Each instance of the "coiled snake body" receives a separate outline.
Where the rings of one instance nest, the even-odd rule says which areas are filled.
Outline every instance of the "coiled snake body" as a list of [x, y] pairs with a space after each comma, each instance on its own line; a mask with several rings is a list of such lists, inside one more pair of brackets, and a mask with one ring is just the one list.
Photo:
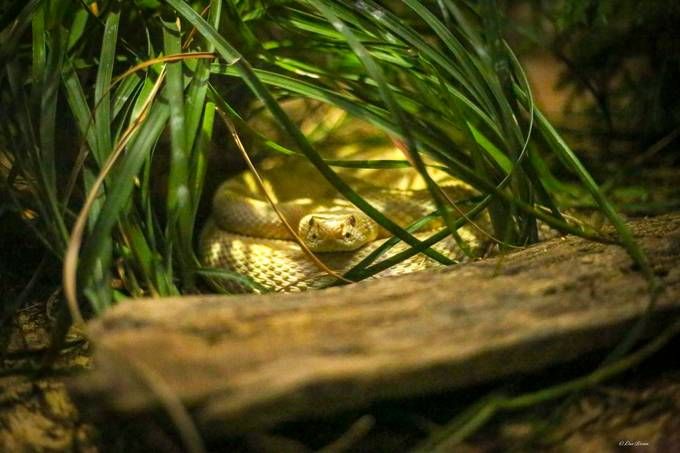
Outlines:
[[[223, 182], [213, 198], [212, 214], [201, 234], [199, 250], [203, 264], [209, 267], [222, 268], [247, 276], [255, 282], [275, 291], [296, 291], [322, 287], [335, 280], [310, 259], [293, 239], [270, 204], [260, 195], [260, 191], [251, 174], [247, 172]], [[343, 198], [306, 162], [296, 161], [260, 171], [268, 192], [275, 195], [277, 206], [302, 239], [326, 266], [341, 274], [352, 268], [391, 236], [366, 215]], [[343, 178], [371, 204], [400, 226], [405, 227], [435, 210], [429, 192], [414, 182], [420, 178], [414, 172], [355, 170], [353, 174], [342, 174]], [[376, 277], [402, 274], [440, 265], [424, 254], [418, 254], [377, 274]], [[470, 187], [448, 176], [438, 181], [450, 198], [461, 201], [476, 195]], [[466, 226], [458, 230], [459, 237], [476, 253], [483, 245], [484, 239], [476, 227]], [[451, 259], [460, 260], [464, 255], [454, 239], [449, 236], [435, 245], [433, 249]], [[443, 227], [441, 221], [434, 221], [414, 235], [422, 240]], [[401, 242], [379, 258], [378, 262], [404, 250], [408, 245]], [[224, 279], [225, 286], [232, 291], [244, 291], [247, 287], [237, 281]]]

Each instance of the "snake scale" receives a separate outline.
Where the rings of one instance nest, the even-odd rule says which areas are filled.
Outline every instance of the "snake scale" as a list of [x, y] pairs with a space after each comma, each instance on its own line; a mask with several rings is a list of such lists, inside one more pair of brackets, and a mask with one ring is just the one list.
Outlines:
[[[251, 173], [245, 172], [224, 182], [215, 193], [212, 206], [212, 215], [204, 227], [199, 242], [199, 252], [204, 266], [226, 269], [248, 277], [258, 284], [275, 291], [298, 291], [325, 286], [336, 280], [310, 259], [293, 239], [270, 204], [263, 196]], [[362, 212], [340, 196], [330, 184], [307, 162], [300, 159], [287, 159], [285, 163], [264, 168], [259, 171], [268, 192], [273, 195], [278, 208], [306, 244], [327, 267], [341, 274], [350, 269], [392, 236]], [[429, 193], [413, 169], [389, 170], [340, 170], [342, 178], [372, 205], [400, 226], [405, 227], [436, 209]], [[434, 259], [420, 253], [375, 275], [379, 277], [408, 273], [440, 265]], [[443, 176], [436, 181], [451, 199], [460, 201], [473, 197], [477, 194], [468, 186], [448, 176]], [[477, 228], [467, 225], [458, 230], [459, 237], [477, 254], [483, 246], [485, 237]], [[432, 248], [452, 260], [462, 260], [464, 255], [455, 240], [450, 235]], [[422, 240], [444, 227], [439, 219], [413, 234]], [[236, 280], [224, 279], [223, 284], [230, 291], [243, 292], [248, 287]], [[407, 245], [401, 242], [379, 258], [378, 262], [406, 249]]]

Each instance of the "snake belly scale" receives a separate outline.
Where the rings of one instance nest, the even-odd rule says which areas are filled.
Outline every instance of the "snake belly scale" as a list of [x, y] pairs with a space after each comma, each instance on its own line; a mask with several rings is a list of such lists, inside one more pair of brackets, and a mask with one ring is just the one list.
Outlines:
[[[199, 242], [199, 254], [204, 265], [213, 268], [223, 268], [246, 276], [258, 284], [275, 291], [298, 291], [323, 287], [336, 280], [310, 259], [290, 235], [269, 203], [263, 198], [250, 173], [246, 172], [224, 182], [214, 194], [211, 217], [204, 226]], [[277, 206], [305, 243], [326, 266], [340, 274], [350, 270], [391, 236], [365, 214], [337, 194], [333, 188], [307, 164], [286, 164], [260, 172], [268, 192], [275, 195]], [[403, 228], [435, 210], [429, 192], [412, 184], [412, 176], [358, 178], [343, 174], [344, 179], [370, 203]], [[375, 275], [379, 277], [402, 274], [439, 266], [437, 262], [423, 254], [417, 254]], [[452, 200], [465, 200], [477, 195], [470, 187], [447, 176], [438, 182]], [[450, 235], [431, 248], [453, 260], [463, 260], [465, 256], [454, 239]], [[466, 226], [458, 230], [458, 235], [476, 253], [483, 247], [484, 237], [476, 227]], [[413, 235], [421, 241], [443, 227], [441, 221], [434, 221]], [[238, 281], [225, 279], [221, 282], [229, 291], [242, 292], [248, 288]], [[407, 245], [400, 242], [379, 258], [378, 262], [406, 249]]]

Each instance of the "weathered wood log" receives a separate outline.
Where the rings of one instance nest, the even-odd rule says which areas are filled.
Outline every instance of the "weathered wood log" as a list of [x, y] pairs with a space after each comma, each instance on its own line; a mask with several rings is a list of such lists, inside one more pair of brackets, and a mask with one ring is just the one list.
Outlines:
[[[121, 304], [88, 326], [95, 346], [95, 370], [70, 382], [81, 402], [130, 415], [159, 407], [155, 392], [160, 388], [172, 392], [187, 406], [200, 427], [208, 432], [234, 432], [269, 426], [277, 422], [365, 405], [371, 401], [429, 393], [472, 385], [572, 360], [587, 352], [615, 345], [648, 305], [647, 284], [622, 248], [569, 237], [547, 241], [514, 254], [432, 272], [424, 272], [313, 292], [286, 295], [208, 296], [137, 300]], [[680, 311], [680, 213], [632, 222], [631, 226], [666, 286], [650, 317], [651, 325], [658, 327]]]

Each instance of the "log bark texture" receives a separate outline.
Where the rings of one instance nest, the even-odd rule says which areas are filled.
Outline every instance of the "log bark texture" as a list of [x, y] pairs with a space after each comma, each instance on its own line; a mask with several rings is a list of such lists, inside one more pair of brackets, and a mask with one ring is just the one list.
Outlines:
[[[436, 271], [424, 272], [319, 291], [284, 295], [200, 296], [124, 302], [88, 326], [95, 348], [95, 370], [73, 380], [70, 386], [83, 404], [130, 414], [158, 409], [158, 394], [174, 394], [188, 407], [201, 429], [210, 432], [234, 432], [263, 428], [282, 421], [361, 406], [377, 400], [412, 396], [468, 386], [532, 371], [574, 359], [590, 351], [614, 346], [649, 304], [648, 285], [623, 249], [570, 237], [548, 241], [509, 255]], [[666, 288], [650, 316], [651, 333], [680, 312], [680, 213], [634, 221], [630, 224]]]

